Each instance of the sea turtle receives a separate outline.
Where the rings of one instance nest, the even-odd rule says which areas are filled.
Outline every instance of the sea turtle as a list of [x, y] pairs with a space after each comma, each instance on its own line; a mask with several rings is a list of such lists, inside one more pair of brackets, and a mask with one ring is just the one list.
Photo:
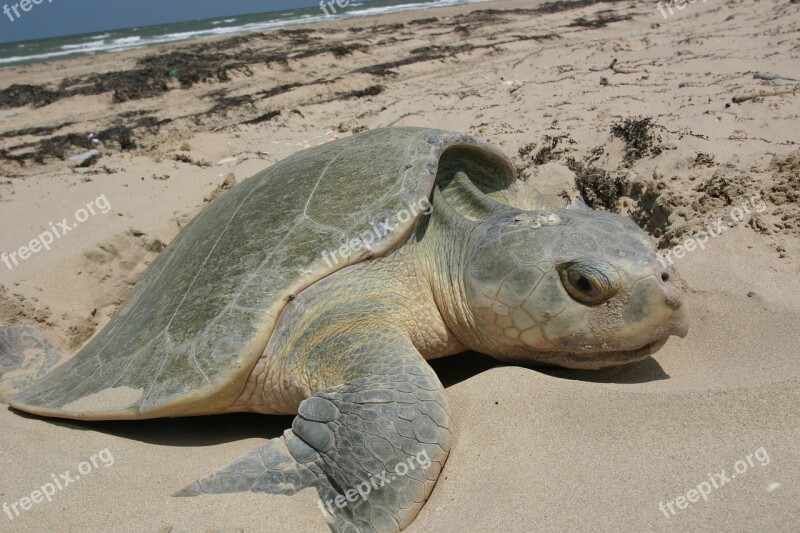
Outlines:
[[239, 412], [298, 415], [286, 433], [177, 493], [182, 496], [247, 491], [288, 494], [313, 486], [333, 531], [399, 531], [411, 523], [431, 493], [451, 448], [453, 427], [442, 384], [426, 361], [474, 349], [504, 361], [593, 369], [641, 360], [659, 348], [671, 334], [685, 335], [689, 322], [671, 268], [660, 261], [647, 235], [625, 216], [591, 210], [578, 201], [564, 209], [551, 209], [533, 187], [518, 177], [514, 166], [497, 148], [464, 134], [421, 128], [381, 128], [302, 151], [246, 180], [207, 206], [156, 259], [106, 327], [74, 356], [10, 401], [14, 408], [39, 415], [87, 420], [138, 419]]

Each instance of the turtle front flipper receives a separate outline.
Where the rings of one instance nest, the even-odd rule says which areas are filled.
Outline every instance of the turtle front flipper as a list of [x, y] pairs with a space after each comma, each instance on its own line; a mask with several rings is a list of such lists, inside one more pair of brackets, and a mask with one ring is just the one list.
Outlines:
[[332, 531], [365, 532], [394, 532], [402, 530], [411, 523], [430, 495], [447, 457], [451, 442], [451, 424], [442, 387], [435, 373], [407, 340], [395, 342], [385, 338], [361, 339], [348, 354], [343, 363], [361, 361], [357, 368], [350, 367], [350, 378], [342, 385], [321, 391], [301, 402], [298, 415], [284, 437], [273, 440], [221, 470], [184, 489], [178, 495], [248, 491], [289, 494], [307, 487], [316, 487], [320, 497], [320, 507], [330, 518]]
[[62, 359], [64, 353], [49, 341], [45, 335], [32, 327], [25, 326], [21, 327], [0, 327], [0, 402], [5, 403], [12, 397], [17, 395], [46, 374]]

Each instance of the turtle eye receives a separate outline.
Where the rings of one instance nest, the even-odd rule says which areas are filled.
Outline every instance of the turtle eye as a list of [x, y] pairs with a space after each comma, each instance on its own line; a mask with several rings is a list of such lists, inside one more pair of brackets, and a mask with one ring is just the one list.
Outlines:
[[588, 259], [561, 264], [558, 268], [562, 283], [566, 291], [572, 298], [581, 303], [595, 305], [602, 303], [615, 295], [619, 289], [619, 277], [616, 271], [610, 264], [592, 259]]

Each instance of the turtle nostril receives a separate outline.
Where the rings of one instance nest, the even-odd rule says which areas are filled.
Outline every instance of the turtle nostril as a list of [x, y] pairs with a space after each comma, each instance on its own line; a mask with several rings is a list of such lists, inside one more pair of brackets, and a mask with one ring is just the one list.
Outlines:
[[667, 272], [663, 272], [661, 275], [661, 280], [666, 283], [667, 282], [668, 282], [670, 278], [670, 274]]

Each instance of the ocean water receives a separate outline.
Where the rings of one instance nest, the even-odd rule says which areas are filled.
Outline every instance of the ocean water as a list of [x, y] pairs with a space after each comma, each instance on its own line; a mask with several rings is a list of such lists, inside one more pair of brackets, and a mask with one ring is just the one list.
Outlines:
[[377, 0], [365, 3], [354, 0], [343, 10], [334, 4], [337, 14], [326, 14], [319, 6], [308, 8], [196, 21], [111, 31], [107, 32], [0, 45], [0, 67], [26, 63], [32, 63], [100, 53], [109, 53], [186, 40], [255, 32], [328, 20], [351, 18], [482, 2], [488, 0]]

